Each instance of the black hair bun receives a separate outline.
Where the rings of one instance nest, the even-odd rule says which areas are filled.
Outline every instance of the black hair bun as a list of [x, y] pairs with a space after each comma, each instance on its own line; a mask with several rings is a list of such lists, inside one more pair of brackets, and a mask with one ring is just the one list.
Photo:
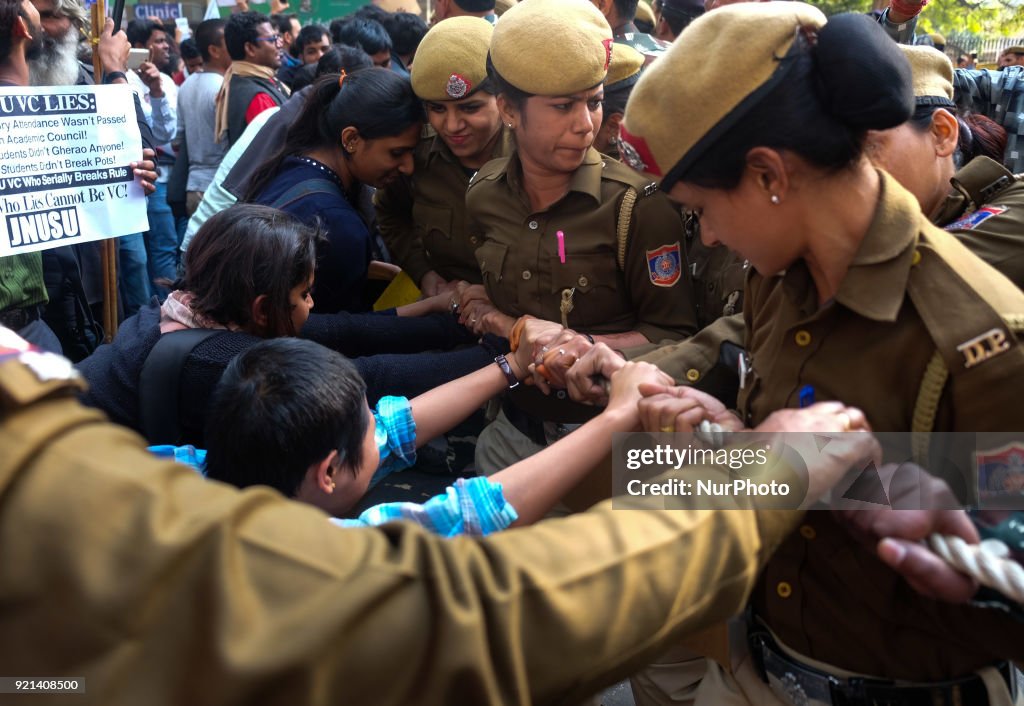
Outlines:
[[905, 56], [898, 46], [875, 21], [863, 14], [844, 13], [832, 17], [818, 32], [818, 39], [814, 53], [820, 96], [827, 111], [849, 127], [860, 130], [893, 128], [905, 122], [912, 116], [914, 108], [911, 68]]

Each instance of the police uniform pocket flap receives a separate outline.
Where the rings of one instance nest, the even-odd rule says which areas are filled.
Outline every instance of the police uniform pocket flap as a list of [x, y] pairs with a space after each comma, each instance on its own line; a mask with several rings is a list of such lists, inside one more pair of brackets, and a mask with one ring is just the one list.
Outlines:
[[585, 293], [598, 286], [617, 288], [620, 274], [613, 254], [569, 255], [564, 264], [556, 257], [551, 258], [550, 267], [552, 274], [551, 292], [558, 292], [568, 289], [574, 289], [578, 292]]
[[436, 230], [448, 239], [452, 238], [452, 228], [453, 214], [450, 208], [416, 201], [413, 206], [413, 218], [417, 228], [427, 235]]
[[482, 273], [485, 279], [494, 282], [501, 281], [503, 265], [508, 253], [508, 246], [504, 244], [489, 240], [480, 246], [475, 252], [476, 257]]

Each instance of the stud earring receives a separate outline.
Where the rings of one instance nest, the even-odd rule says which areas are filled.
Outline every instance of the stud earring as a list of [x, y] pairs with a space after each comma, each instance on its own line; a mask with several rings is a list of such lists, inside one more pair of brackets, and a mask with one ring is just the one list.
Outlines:
[[780, 199], [778, 195], [774, 194], [772, 194], [770, 198], [771, 203], [774, 205], [779, 205], [780, 203]]

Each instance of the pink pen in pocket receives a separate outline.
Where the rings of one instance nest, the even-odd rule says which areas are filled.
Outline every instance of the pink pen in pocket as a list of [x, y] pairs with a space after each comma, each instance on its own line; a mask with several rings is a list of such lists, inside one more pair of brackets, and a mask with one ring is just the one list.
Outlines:
[[564, 233], [562, 230], [558, 230], [556, 234], [557, 242], [558, 254], [561, 265], [566, 263], [565, 244]]

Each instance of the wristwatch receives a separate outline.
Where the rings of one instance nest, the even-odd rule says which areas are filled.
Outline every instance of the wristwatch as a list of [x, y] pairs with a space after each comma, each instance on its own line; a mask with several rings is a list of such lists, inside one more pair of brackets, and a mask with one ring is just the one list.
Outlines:
[[502, 371], [508, 383], [508, 389], [515, 389], [520, 383], [520, 382], [513, 372], [507, 360], [504, 355], [499, 354], [495, 357], [494, 361]]

